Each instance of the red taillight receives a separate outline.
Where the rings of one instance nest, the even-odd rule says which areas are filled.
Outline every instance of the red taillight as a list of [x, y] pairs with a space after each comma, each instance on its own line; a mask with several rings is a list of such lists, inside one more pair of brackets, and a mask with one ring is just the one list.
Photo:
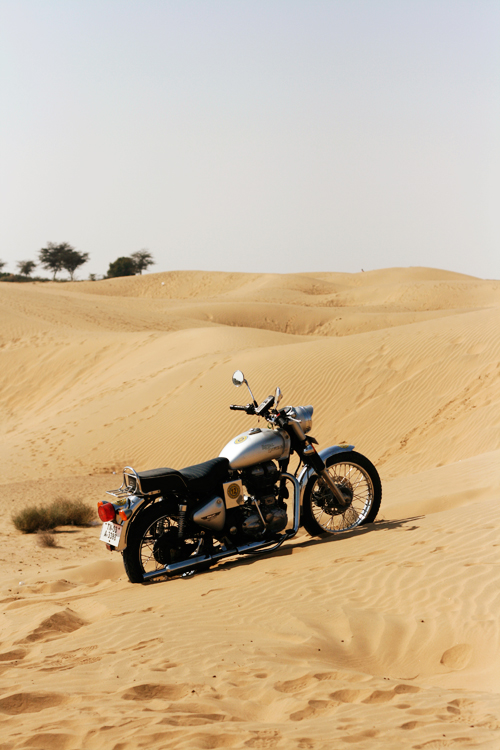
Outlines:
[[104, 522], [113, 521], [115, 517], [115, 509], [112, 503], [100, 501], [98, 504], [98, 514], [100, 519]]

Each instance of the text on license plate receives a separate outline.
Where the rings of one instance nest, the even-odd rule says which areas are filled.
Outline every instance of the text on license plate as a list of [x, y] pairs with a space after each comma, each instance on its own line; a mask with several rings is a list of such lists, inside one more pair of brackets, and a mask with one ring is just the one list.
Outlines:
[[117, 546], [119, 542], [122, 530], [122, 526], [118, 525], [111, 521], [103, 523], [100, 540], [109, 544], [113, 546]]

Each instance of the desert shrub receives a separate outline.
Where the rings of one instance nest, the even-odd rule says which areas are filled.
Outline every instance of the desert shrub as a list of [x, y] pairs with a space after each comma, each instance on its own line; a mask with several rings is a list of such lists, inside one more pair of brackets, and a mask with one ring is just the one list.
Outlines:
[[39, 530], [37, 533], [38, 541], [39, 545], [43, 547], [53, 548], [57, 547], [56, 540], [54, 534], [49, 531], [43, 531]]
[[48, 278], [40, 277], [32, 277], [24, 276], [20, 274], [6, 273], [0, 273], [0, 282], [9, 282], [22, 283], [29, 282], [27, 283], [38, 282], [46, 282], [50, 280]]
[[88, 526], [95, 518], [95, 510], [80, 500], [56, 500], [50, 507], [54, 522], [54, 526], [72, 525], [77, 526]]
[[12, 521], [17, 529], [26, 533], [34, 533], [38, 531], [44, 531], [54, 528], [52, 517], [49, 507], [29, 506], [22, 509], [12, 516]]
[[25, 533], [34, 533], [40, 531], [47, 531], [63, 525], [86, 526], [94, 520], [95, 514], [93, 509], [80, 500], [73, 501], [61, 499], [57, 499], [48, 506], [28, 506], [20, 510], [11, 517], [16, 528]]

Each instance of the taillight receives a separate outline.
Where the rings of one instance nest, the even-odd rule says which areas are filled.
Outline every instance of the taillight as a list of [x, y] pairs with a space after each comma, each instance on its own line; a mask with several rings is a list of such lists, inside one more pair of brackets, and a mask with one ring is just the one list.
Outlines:
[[100, 519], [104, 522], [113, 521], [115, 517], [115, 509], [112, 503], [109, 502], [99, 501], [98, 506], [98, 514]]

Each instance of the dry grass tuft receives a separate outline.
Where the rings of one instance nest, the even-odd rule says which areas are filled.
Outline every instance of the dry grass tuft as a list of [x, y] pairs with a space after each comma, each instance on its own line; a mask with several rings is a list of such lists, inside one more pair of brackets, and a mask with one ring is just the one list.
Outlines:
[[38, 542], [40, 546], [50, 548], [54, 548], [58, 547], [54, 534], [49, 531], [40, 531], [40, 529], [37, 533], [38, 538]]
[[39, 531], [45, 531], [54, 528], [52, 516], [48, 507], [29, 506], [22, 509], [12, 516], [12, 521], [17, 529], [26, 533], [35, 533]]
[[25, 533], [34, 533], [52, 530], [56, 527], [69, 525], [80, 526], [87, 526], [95, 519], [95, 511], [81, 500], [72, 501], [57, 498], [50, 506], [28, 506], [22, 509], [12, 516], [12, 520], [16, 528]]

